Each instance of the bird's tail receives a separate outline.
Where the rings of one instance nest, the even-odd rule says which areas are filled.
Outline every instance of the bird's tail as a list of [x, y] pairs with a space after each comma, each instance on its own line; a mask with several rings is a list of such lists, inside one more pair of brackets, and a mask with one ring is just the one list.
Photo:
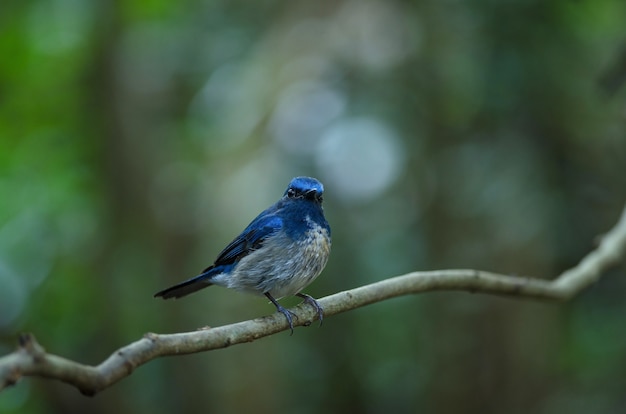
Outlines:
[[183, 297], [187, 295], [212, 285], [213, 284], [209, 281], [213, 273], [205, 271], [201, 274], [185, 281], [158, 292], [153, 297], [162, 297], [163, 299], [178, 298]]

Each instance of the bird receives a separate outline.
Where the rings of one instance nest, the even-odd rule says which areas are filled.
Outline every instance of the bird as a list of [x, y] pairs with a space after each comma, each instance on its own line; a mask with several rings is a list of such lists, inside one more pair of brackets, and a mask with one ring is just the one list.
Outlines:
[[293, 335], [293, 313], [278, 303], [279, 299], [288, 296], [298, 296], [315, 308], [318, 320], [322, 323], [324, 312], [322, 307], [317, 300], [301, 291], [316, 279], [327, 264], [331, 248], [331, 230], [322, 209], [324, 186], [320, 181], [311, 177], [300, 176], [292, 179], [281, 198], [274, 204], [263, 211], [235, 238], [218, 255], [215, 262], [196, 276], [156, 293], [153, 297], [160, 297], [164, 299], [180, 298], [212, 285], [217, 285], [243, 292], [266, 296], [280, 313], [284, 314]]

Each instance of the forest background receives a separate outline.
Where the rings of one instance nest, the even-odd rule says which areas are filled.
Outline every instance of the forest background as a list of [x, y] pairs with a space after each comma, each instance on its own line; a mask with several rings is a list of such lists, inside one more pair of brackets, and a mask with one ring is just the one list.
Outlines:
[[[174, 303], [151, 298], [156, 291], [198, 273], [262, 209], [276, 200], [294, 175], [312, 175], [325, 182], [325, 212], [333, 230], [333, 252], [325, 272], [306, 291], [316, 298], [415, 270], [473, 268], [549, 279], [577, 263], [617, 220], [626, 200], [626, 4], [622, 0], [410, 1], [147, 1], [7, 0], [0, 9], [0, 356], [12, 352], [19, 332], [32, 331], [47, 350], [92, 365], [146, 332], [182, 332], [254, 318], [274, 311], [264, 300], [215, 287]], [[89, 399], [66, 384], [29, 378], [0, 394], [1, 413], [312, 412], [615, 413], [626, 409], [626, 268], [623, 264], [571, 302], [558, 304], [455, 292], [429, 293], [390, 300], [330, 318], [323, 324], [219, 351], [152, 361], [115, 386]]]

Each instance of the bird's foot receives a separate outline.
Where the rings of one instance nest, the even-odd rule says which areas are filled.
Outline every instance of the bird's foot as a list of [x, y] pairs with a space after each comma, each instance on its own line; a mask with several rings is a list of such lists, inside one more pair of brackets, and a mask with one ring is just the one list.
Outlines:
[[291, 331], [290, 336], [293, 335], [293, 321], [292, 316], [296, 318], [297, 320], [297, 315], [285, 308], [276, 301], [269, 293], [265, 293], [265, 295], [275, 306], [278, 312], [282, 313], [285, 317], [287, 320], [290, 330]]
[[322, 325], [324, 312], [322, 307], [319, 303], [319, 302], [309, 295], [301, 293], [299, 293], [295, 295], [302, 298], [303, 298], [305, 303], [312, 305], [315, 309], [317, 313], [318, 320], [320, 321], [320, 326]]
[[297, 320], [297, 315], [280, 305], [277, 305], [277, 311], [283, 314], [286, 318], [289, 325], [290, 331], [290, 336], [293, 335], [293, 327], [292, 316], [296, 318]]

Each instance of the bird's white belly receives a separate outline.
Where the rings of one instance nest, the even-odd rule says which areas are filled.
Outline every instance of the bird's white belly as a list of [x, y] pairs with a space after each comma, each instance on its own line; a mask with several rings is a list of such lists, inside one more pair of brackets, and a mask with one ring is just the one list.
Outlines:
[[331, 247], [331, 240], [327, 230], [318, 225], [313, 224], [306, 233], [306, 237], [296, 241], [281, 233], [267, 240], [261, 248], [242, 258], [230, 274], [220, 275], [213, 279], [213, 283], [246, 292], [261, 295], [268, 293], [277, 299], [286, 296], [295, 295], [315, 280], [327, 263]]

